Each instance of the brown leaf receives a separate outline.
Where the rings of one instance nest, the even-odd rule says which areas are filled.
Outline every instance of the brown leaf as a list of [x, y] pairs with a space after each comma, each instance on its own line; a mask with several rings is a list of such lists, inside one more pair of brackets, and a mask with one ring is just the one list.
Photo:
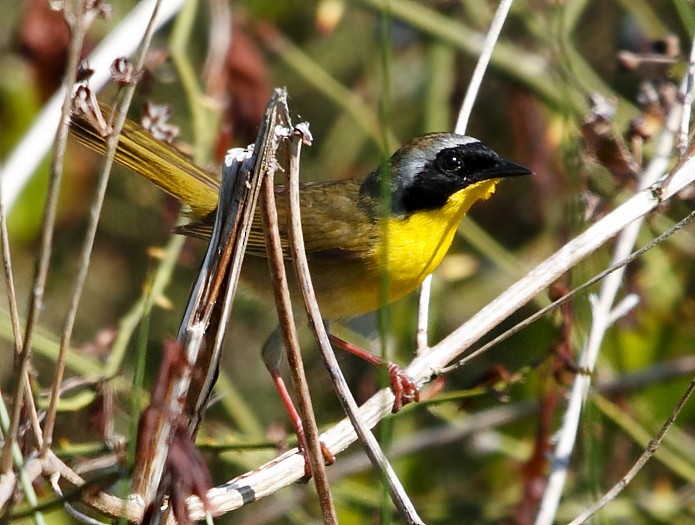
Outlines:
[[53, 11], [45, 0], [29, 0], [23, 14], [16, 37], [16, 45], [20, 53], [31, 66], [40, 95], [44, 100], [50, 97], [60, 84], [62, 80], [67, 62], [67, 51], [70, 39], [69, 29], [62, 13]]
[[598, 114], [593, 114], [582, 123], [581, 129], [584, 148], [586, 153], [607, 169], [619, 182], [626, 183], [633, 180], [639, 171], [639, 167], [635, 161], [622, 138], [614, 130], [609, 120]]
[[225, 101], [225, 108], [221, 122], [216, 151], [216, 159], [221, 160], [232, 142], [236, 141], [243, 144], [251, 143], [255, 138], [259, 123], [263, 116], [267, 102], [271, 95], [272, 87], [269, 79], [267, 63], [257, 44], [251, 37], [243, 17], [235, 16], [232, 31], [233, 36], [230, 48], [219, 76], [214, 85], [209, 85], [209, 91], [217, 98]]

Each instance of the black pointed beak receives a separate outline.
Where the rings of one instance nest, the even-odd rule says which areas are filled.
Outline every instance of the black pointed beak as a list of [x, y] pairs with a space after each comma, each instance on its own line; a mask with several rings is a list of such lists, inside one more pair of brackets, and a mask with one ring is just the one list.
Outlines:
[[499, 159], [494, 165], [480, 171], [477, 178], [479, 181], [497, 178], [502, 178], [527, 175], [533, 174], [533, 172], [528, 168], [519, 164], [503, 159]]

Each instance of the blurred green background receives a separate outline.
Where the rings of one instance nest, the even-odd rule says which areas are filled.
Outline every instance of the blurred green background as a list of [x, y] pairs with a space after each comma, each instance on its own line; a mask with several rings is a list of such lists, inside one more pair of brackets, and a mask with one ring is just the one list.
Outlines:
[[[253, 142], [258, 121], [273, 86], [287, 86], [294, 118], [309, 121], [315, 141], [302, 155], [304, 180], [326, 180], [360, 175], [379, 165], [386, 136], [388, 153], [416, 134], [452, 128], [477, 57], [476, 45], [486, 32], [497, 3], [479, 0], [417, 2], [364, 0], [210, 2], [191, 2], [181, 16], [157, 35], [131, 113], [137, 119], [146, 100], [173, 106], [173, 122], [198, 162], [214, 168], [226, 148]], [[513, 6], [475, 106], [468, 130], [503, 156], [532, 168], [534, 177], [504, 182], [492, 200], [476, 206], [434, 280], [430, 342], [439, 341], [540, 261], [635, 190], [634, 180], [605, 168], [582, 141], [582, 124], [590, 115], [589, 95], [598, 94], [614, 102], [617, 114], [610, 124], [619, 140], [639, 116], [660, 129], [658, 110], [640, 103], [646, 87], [680, 82], [695, 27], [693, 5], [685, 0], [518, 0]], [[390, 448], [414, 447], [393, 462], [420, 515], [430, 524], [487, 523], [531, 523], [545, 477], [552, 435], [562, 416], [573, 356], [585, 341], [591, 322], [587, 295], [581, 295], [565, 311], [553, 313], [446, 377], [441, 399], [411, 407], [391, 420]], [[594, 380], [614, 386], [606, 397], [590, 396], [558, 519], [567, 522], [623, 475], [676, 404], [694, 368], [689, 356], [695, 344], [694, 233], [692, 226], [630, 265], [623, 291], [639, 294], [640, 305], [609, 331]], [[90, 378], [90, 385], [66, 393], [54, 443], [75, 464], [103, 453], [105, 388], [112, 392], [115, 432], [127, 436], [131, 395], [147, 398], [147, 392], [132, 392], [136, 337], [114, 358], [109, 344], [149, 282], [178, 215], [178, 205], [147, 182], [121, 168], [113, 170], [76, 328], [69, 375]], [[198, 438], [218, 483], [270, 460], [291, 435], [288, 422], [260, 358], [260, 347], [276, 323], [274, 312], [242, 292], [235, 306], [222, 365], [221, 398], [209, 412]], [[59, 84], [69, 35], [63, 20], [40, 0], [0, 4], [0, 163]], [[49, 385], [57, 340], [70, 292], [99, 160], [76, 143], [69, 145], [55, 244], [35, 360], [37, 390]], [[594, 523], [692, 523], [695, 513], [692, 407], [688, 406], [667, 441], [668, 454], [659, 455]], [[330, 468], [341, 524], [388, 523], [390, 504], [356, 444]], [[160, 359], [162, 339], [174, 336], [205, 245], [198, 240], [187, 240], [148, 325], [146, 383], [149, 387]], [[47, 164], [32, 180], [9, 216], [15, 279], [22, 313], [29, 295], [47, 176]], [[319, 523], [320, 515], [311, 485], [297, 485], [221, 519], [218, 523]], [[305, 332], [307, 371], [314, 395], [318, 423], [324, 428], [343, 417], [322, 363]], [[399, 362], [406, 365], [414, 355], [415, 295], [391, 306], [389, 344]], [[358, 401], [366, 400], [378, 387], [377, 373], [351, 357], [339, 356]], [[692, 195], [649, 218], [639, 239], [642, 245], [692, 209]], [[576, 286], [608, 265], [610, 245], [574, 269], [560, 285]], [[618, 52], [669, 55], [662, 42], [676, 42], [674, 60], [627, 69], [618, 64]], [[89, 34], [86, 54], [133, 5], [125, 0], [114, 4], [111, 21], [97, 21]], [[3, 388], [13, 383], [11, 331], [2, 305]], [[468, 432], [465, 426], [493, 410], [509, 408], [507, 423]], [[217, 31], [231, 35], [232, 49], [210, 65], [208, 51]], [[378, 350], [372, 319], [360, 320], [361, 343]], [[505, 329], [549, 301], [543, 295], [504, 324]], [[270, 442], [257, 450], [235, 450], [237, 442]], [[112, 102], [116, 89], [109, 85], [98, 98]], [[650, 159], [654, 141], [644, 142], [644, 164]], [[627, 380], [639, 371], [641, 380], [632, 386]], [[658, 375], [665, 366], [673, 375]]]

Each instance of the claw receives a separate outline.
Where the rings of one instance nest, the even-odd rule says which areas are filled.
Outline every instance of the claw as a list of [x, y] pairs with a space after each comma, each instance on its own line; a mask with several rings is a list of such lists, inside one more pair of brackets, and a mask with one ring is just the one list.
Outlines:
[[335, 461], [335, 457], [334, 455], [325, 444], [321, 441], [319, 441], [320, 446], [321, 450], [324, 460], [325, 465], [329, 466], [333, 464]]
[[392, 409], [392, 413], [397, 413], [404, 406], [412, 402], [418, 402], [420, 399], [420, 393], [418, 388], [414, 381], [403, 371], [401, 367], [394, 363], [388, 362], [387, 366], [391, 388], [395, 397]]
[[[301, 446], [299, 453], [304, 457], [304, 461], [305, 469], [304, 475], [299, 481], [299, 483], [307, 483], [313, 476], [312, 468], [305, 449]], [[330, 466], [335, 462], [335, 456], [324, 443], [320, 441], [319, 442], [325, 465]]]

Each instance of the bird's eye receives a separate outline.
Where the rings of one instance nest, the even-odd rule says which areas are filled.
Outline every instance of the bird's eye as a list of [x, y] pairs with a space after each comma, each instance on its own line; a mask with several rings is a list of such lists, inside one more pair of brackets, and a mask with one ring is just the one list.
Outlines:
[[441, 170], [447, 173], [454, 173], [461, 169], [463, 162], [459, 154], [454, 151], [448, 150], [443, 152], [439, 155], [438, 160], [438, 164]]

